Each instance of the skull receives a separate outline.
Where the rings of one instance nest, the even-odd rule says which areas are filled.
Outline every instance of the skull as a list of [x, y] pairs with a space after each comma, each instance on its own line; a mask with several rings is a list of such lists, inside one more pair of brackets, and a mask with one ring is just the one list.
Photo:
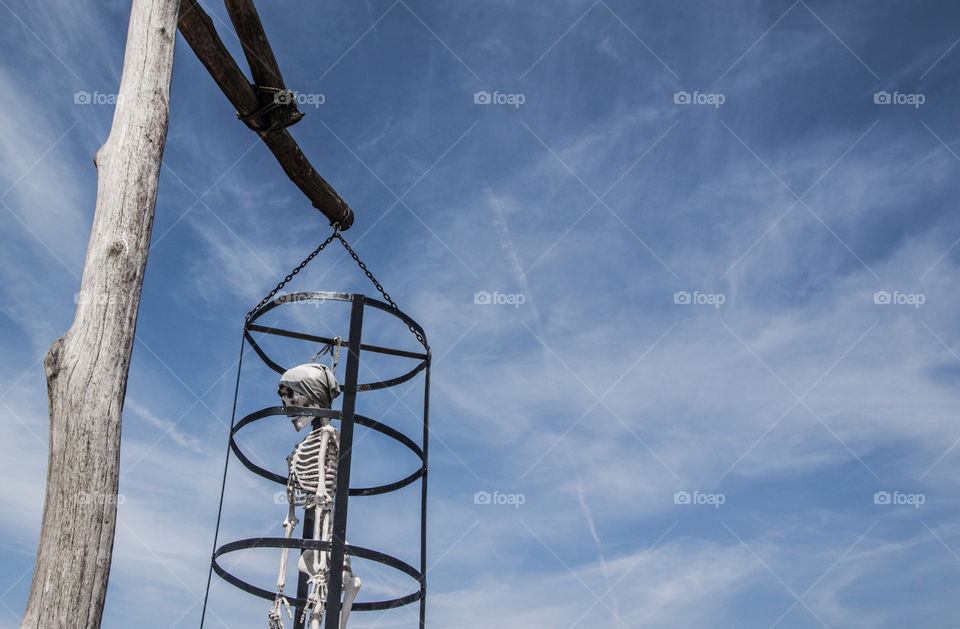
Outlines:
[[278, 388], [278, 395], [280, 396], [284, 406], [294, 406], [314, 408], [320, 408], [320, 405], [309, 397], [296, 391], [289, 387], [281, 384]]
[[[308, 396], [300, 393], [285, 385], [280, 384], [278, 388], [278, 394], [282, 401], [283, 406], [291, 406], [313, 408], [323, 408], [320, 404]], [[298, 432], [300, 430], [316, 417], [313, 416], [299, 416], [290, 418]], [[329, 418], [320, 418], [321, 422], [325, 424], [329, 422]]]
[[[285, 406], [300, 406], [314, 408], [327, 409], [331, 408], [331, 401], [340, 394], [340, 388], [331, 369], [322, 364], [308, 363], [289, 369], [282, 374], [278, 388], [278, 393]], [[301, 416], [292, 420], [298, 431], [313, 420], [313, 416]], [[325, 425], [329, 424], [329, 418], [322, 418], [320, 424]]]

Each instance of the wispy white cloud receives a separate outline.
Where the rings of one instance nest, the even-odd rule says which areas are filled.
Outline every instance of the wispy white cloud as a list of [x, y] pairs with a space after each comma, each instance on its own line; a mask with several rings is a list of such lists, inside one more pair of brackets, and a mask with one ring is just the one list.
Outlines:
[[205, 452], [199, 439], [186, 434], [176, 427], [175, 423], [167, 419], [154, 415], [148, 408], [143, 406], [138, 402], [131, 398], [127, 397], [124, 404], [138, 416], [163, 431], [163, 433], [179, 445], [197, 454], [204, 454]]

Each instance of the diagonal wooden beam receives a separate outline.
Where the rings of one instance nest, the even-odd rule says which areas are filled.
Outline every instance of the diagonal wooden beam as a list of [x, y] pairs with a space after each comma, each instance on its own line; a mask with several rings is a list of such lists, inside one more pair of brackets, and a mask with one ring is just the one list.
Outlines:
[[279, 88], [285, 87], [280, 69], [266, 35], [257, 11], [252, 0], [225, 0], [225, 5], [234, 27], [243, 47], [244, 53], [251, 70], [254, 84]]
[[[302, 119], [304, 114], [298, 110], [293, 92], [286, 92], [282, 75], [252, 0], [225, 0], [226, 7], [244, 51], [245, 56], [250, 67], [254, 85], [262, 108], [254, 116], [261, 119], [258, 124], [280, 127], [288, 127]], [[250, 125], [250, 117], [244, 117], [244, 122]]]
[[255, 91], [238, 65], [221, 40], [212, 21], [196, 0], [181, 0], [178, 22], [178, 28], [201, 62], [238, 112], [248, 113], [258, 109], [259, 102]]
[[[260, 109], [261, 104], [259, 96], [221, 40], [211, 19], [196, 0], [181, 0], [178, 27], [184, 38], [242, 118]], [[276, 158], [286, 174], [308, 198], [314, 206], [330, 220], [331, 224], [339, 223], [341, 229], [346, 231], [353, 223], [355, 214], [330, 184], [317, 173], [294, 139], [286, 129], [270, 130], [254, 119], [249, 124]], [[264, 69], [271, 64], [259, 58], [258, 64]]]

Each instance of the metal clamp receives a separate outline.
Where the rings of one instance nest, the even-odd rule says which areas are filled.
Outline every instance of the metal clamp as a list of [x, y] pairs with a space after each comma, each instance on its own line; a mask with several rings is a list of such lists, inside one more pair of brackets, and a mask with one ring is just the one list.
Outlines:
[[[288, 89], [253, 85], [254, 89], [263, 100], [265, 95], [270, 99], [258, 109], [251, 113], [245, 115], [238, 112], [236, 116], [252, 130], [259, 133], [268, 133], [279, 128], [285, 128], [299, 122], [305, 115], [297, 109], [296, 96], [294, 92]], [[279, 112], [273, 118], [272, 123], [264, 130], [265, 125], [262, 119], [274, 112]]]

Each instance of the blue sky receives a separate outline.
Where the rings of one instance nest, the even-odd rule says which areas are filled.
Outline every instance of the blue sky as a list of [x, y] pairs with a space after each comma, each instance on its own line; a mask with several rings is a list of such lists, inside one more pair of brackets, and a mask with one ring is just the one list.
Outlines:
[[[960, 574], [958, 381], [960, 362], [956, 278], [960, 254], [959, 10], [949, 2], [560, 2], [371, 0], [258, 7], [288, 86], [301, 94], [306, 118], [291, 130], [312, 162], [357, 213], [347, 237], [403, 309], [425, 325], [433, 350], [428, 624], [433, 627], [948, 627], [960, 625], [956, 604]], [[311, 208], [231, 107], [181, 38], [177, 42], [169, 130], [124, 415], [120, 515], [104, 627], [198, 627], [231, 407], [243, 315], [329, 233], [326, 220]], [[0, 291], [0, 435], [0, 628], [16, 627], [27, 599], [41, 516], [47, 449], [47, 408], [42, 356], [72, 320], [97, 189], [92, 157], [109, 132], [129, 14], [129, 3], [0, 0], [0, 80]], [[416, 489], [351, 505], [350, 541], [414, 560]], [[233, 463], [229, 478], [224, 539], [282, 534], [275, 490]], [[335, 246], [297, 277], [292, 289], [373, 293], [360, 271]], [[268, 605], [214, 579], [207, 627], [265, 626]], [[384, 483], [416, 462], [372, 437], [355, 459], [355, 477]], [[406, 390], [370, 394], [360, 412], [386, 415], [414, 435], [419, 379]], [[276, 377], [247, 357], [239, 402], [244, 413], [275, 403]], [[276, 470], [298, 438], [291, 427], [251, 433], [250, 448]], [[412, 583], [361, 561], [362, 600], [406, 594]], [[275, 576], [276, 555], [249, 553], [230, 565], [266, 588]], [[299, 306], [293, 322], [320, 331], [346, 329], [337, 309]], [[415, 627], [412, 609], [351, 616], [356, 627]], [[221, 5], [204, 3], [235, 58], [243, 56]], [[384, 323], [382, 341], [413, 347], [407, 331]], [[474, 504], [483, 490], [523, 504]], [[288, 361], [310, 358], [291, 346]]]

